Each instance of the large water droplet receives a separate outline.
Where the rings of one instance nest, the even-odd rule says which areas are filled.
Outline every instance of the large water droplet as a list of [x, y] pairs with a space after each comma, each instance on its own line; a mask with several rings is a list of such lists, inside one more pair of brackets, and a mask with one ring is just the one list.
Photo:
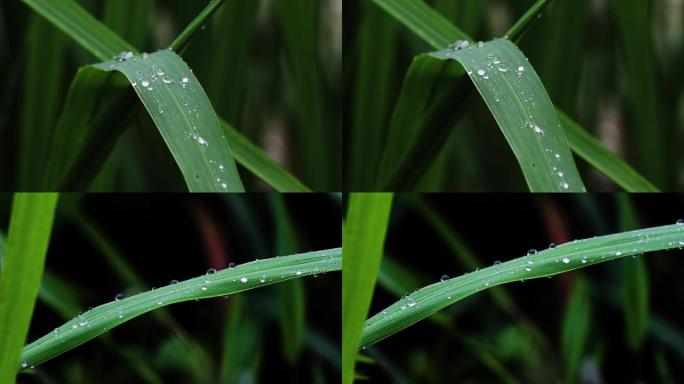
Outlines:
[[533, 255], [537, 253], [537, 250], [535, 249], [530, 249], [529, 251], [528, 249], [527, 255]]
[[497, 260], [496, 259], [493, 263], [493, 265], [497, 265], [501, 264], [501, 261]]
[[216, 269], [214, 268], [209, 268], [206, 272], [207, 276], [208, 275], [216, 273]]
[[676, 224], [680, 225], [684, 225], [684, 219], [681, 219], [681, 218], [677, 220], [676, 223]]
[[445, 274], [440, 277], [440, 281], [444, 282], [445, 281], [449, 280], [449, 276]]
[[416, 305], [416, 303], [412, 297], [408, 296], [406, 298], [407, 305], [410, 307], [412, 307]]
[[248, 278], [244, 276], [240, 278], [240, 280], [243, 284], [244, 283], [248, 282]]
[[118, 301], [124, 298], [124, 294], [123, 293], [119, 293], [115, 295], [115, 301]]

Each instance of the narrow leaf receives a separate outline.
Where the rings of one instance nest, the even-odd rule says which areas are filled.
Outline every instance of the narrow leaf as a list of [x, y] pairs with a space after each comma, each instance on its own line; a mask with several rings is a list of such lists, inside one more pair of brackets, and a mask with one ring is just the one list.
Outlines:
[[[14, 196], [5, 254], [3, 258], [0, 280], [0, 383], [13, 383], [20, 361], [21, 351], [26, 339], [36, 299], [39, 291], [58, 195], [53, 193], [41, 194], [31, 194], [19, 193]], [[22, 362], [21, 366], [28, 366], [28, 362]]]
[[360, 346], [369, 346], [427, 317], [433, 313], [464, 298], [492, 287], [512, 282], [550, 276], [599, 263], [634, 255], [661, 250], [675, 249], [684, 246], [684, 224], [673, 224], [573, 241], [530, 255], [518, 258], [466, 274], [449, 280], [428, 285], [393, 304], [367, 320]]
[[125, 41], [105, 25], [101, 23], [76, 3], [72, 0], [22, 0], [29, 6], [71, 37], [100, 60], [109, 60], [112, 56], [124, 51], [137, 52], [134, 47]]
[[234, 268], [225, 269], [210, 275], [204, 275], [101, 305], [82, 314], [28, 345], [24, 350], [21, 360], [30, 365], [37, 365], [76, 347], [136, 317], [166, 305], [192, 300], [223, 296], [310, 275], [341, 270], [342, 264], [342, 250], [338, 248], [249, 262]]
[[430, 55], [442, 60], [453, 59], [462, 64], [492, 113], [517, 158], [531, 192], [573, 192], [585, 190], [552, 103], [535, 71], [516, 46], [506, 39], [497, 39], [478, 46], [455, 50], [450, 48]]
[[354, 368], [364, 321], [367, 315], [380, 267], [392, 200], [392, 194], [378, 193], [351, 193], [343, 236], [343, 246], [344, 252], [342, 286], [342, 366], [342, 384], [351, 384], [354, 379]]

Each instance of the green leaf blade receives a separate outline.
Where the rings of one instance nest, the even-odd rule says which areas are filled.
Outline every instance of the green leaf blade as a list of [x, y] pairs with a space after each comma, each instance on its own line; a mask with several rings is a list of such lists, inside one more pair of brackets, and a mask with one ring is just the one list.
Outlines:
[[428, 285], [393, 304], [367, 321], [364, 330], [361, 346], [369, 346], [425, 318], [443, 308], [475, 293], [506, 283], [545, 277], [612, 260], [654, 251], [674, 249], [684, 246], [684, 224], [674, 224], [573, 241], [530, 255], [514, 259], [469, 273], [449, 280]]
[[240, 192], [244, 190], [227, 141], [220, 127], [218, 119], [201, 85], [190, 69], [181, 58], [170, 50], [163, 50], [146, 56], [123, 61], [112, 61], [95, 65], [98, 68], [107, 71], [117, 70], [124, 74], [131, 83], [158, 128], [178, 165], [191, 192]]
[[107, 60], [124, 51], [137, 52], [135, 48], [125, 41], [110, 29], [96, 19], [72, 0], [22, 0], [26, 4], [74, 39], [100, 60]]
[[88, 311], [57, 328], [52, 332], [29, 344], [24, 350], [21, 359], [29, 365], [38, 365], [80, 345], [138, 316], [164, 306], [180, 302], [228, 295], [301, 277], [340, 270], [342, 266], [342, 252], [340, 248], [331, 249], [255, 261], [243, 264], [237, 267], [222, 270], [210, 275], [204, 275], [101, 305]]
[[[21, 350], [25, 342], [36, 299], [39, 291], [58, 195], [53, 193], [39, 194], [20, 193], [15, 195], [12, 205], [11, 219], [0, 279], [0, 383], [13, 383], [19, 365]], [[29, 364], [24, 362], [24, 366]]]
[[385, 238], [392, 202], [392, 194], [382, 193], [352, 193], [350, 198], [343, 237], [344, 265], [342, 282], [343, 286], [342, 299], [343, 303], [342, 312], [343, 325], [342, 332], [343, 343], [342, 358], [343, 369], [342, 378], [343, 384], [351, 384], [354, 379], [354, 370], [363, 324], [369, 309], [374, 287], [380, 268]]
[[507, 39], [498, 39], [477, 46], [459, 50], [449, 49], [433, 53], [432, 56], [441, 59], [453, 59], [462, 64], [492, 113], [517, 158], [531, 192], [584, 192], [585, 189], [574, 161], [559, 120], [549, 97], [536, 73], [519, 49]]

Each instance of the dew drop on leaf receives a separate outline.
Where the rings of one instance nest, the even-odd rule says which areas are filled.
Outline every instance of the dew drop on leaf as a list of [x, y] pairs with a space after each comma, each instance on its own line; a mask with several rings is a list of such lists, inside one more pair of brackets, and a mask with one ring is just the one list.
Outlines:
[[244, 283], [248, 282], [248, 278], [244, 276], [240, 278], [240, 280], [243, 284]]
[[564, 261], [562, 262], [566, 264], [570, 262], [570, 260], [566, 257], [565, 257], [561, 260]]
[[445, 274], [440, 277], [440, 281], [444, 282], [445, 281], [449, 280], [449, 276]]
[[119, 293], [115, 295], [115, 301], [118, 301], [124, 298], [124, 294], [123, 293]]
[[207, 276], [208, 275], [216, 273], [216, 269], [214, 268], [209, 268], [206, 272]]

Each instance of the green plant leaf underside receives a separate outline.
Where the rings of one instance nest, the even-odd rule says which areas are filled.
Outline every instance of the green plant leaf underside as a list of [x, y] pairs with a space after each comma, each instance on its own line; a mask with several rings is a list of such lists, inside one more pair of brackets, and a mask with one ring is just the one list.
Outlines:
[[585, 189], [574, 161], [563, 130], [552, 103], [535, 71], [519, 49], [511, 42], [506, 39], [497, 39], [489, 42], [458, 50], [450, 48], [432, 53], [431, 56], [442, 60], [451, 59], [458, 61], [466, 70], [478, 91], [489, 108], [517, 158], [531, 192], [583, 192]]
[[342, 253], [341, 248], [298, 254], [254, 261], [232, 268], [193, 278], [107, 303], [87, 311], [26, 346], [21, 358], [22, 365], [28, 366], [37, 365], [57, 356], [104, 333], [117, 326], [145, 313], [167, 305], [187, 301], [228, 295], [301, 277], [340, 270], [342, 266]]
[[684, 247], [684, 224], [673, 224], [573, 241], [542, 251], [468, 273], [451, 279], [426, 286], [398, 301], [366, 321], [361, 346], [367, 347], [427, 317], [441, 309], [471, 295], [502, 284], [550, 276], [604, 262], [629, 256], [637, 256], [647, 252], [675, 249]]

